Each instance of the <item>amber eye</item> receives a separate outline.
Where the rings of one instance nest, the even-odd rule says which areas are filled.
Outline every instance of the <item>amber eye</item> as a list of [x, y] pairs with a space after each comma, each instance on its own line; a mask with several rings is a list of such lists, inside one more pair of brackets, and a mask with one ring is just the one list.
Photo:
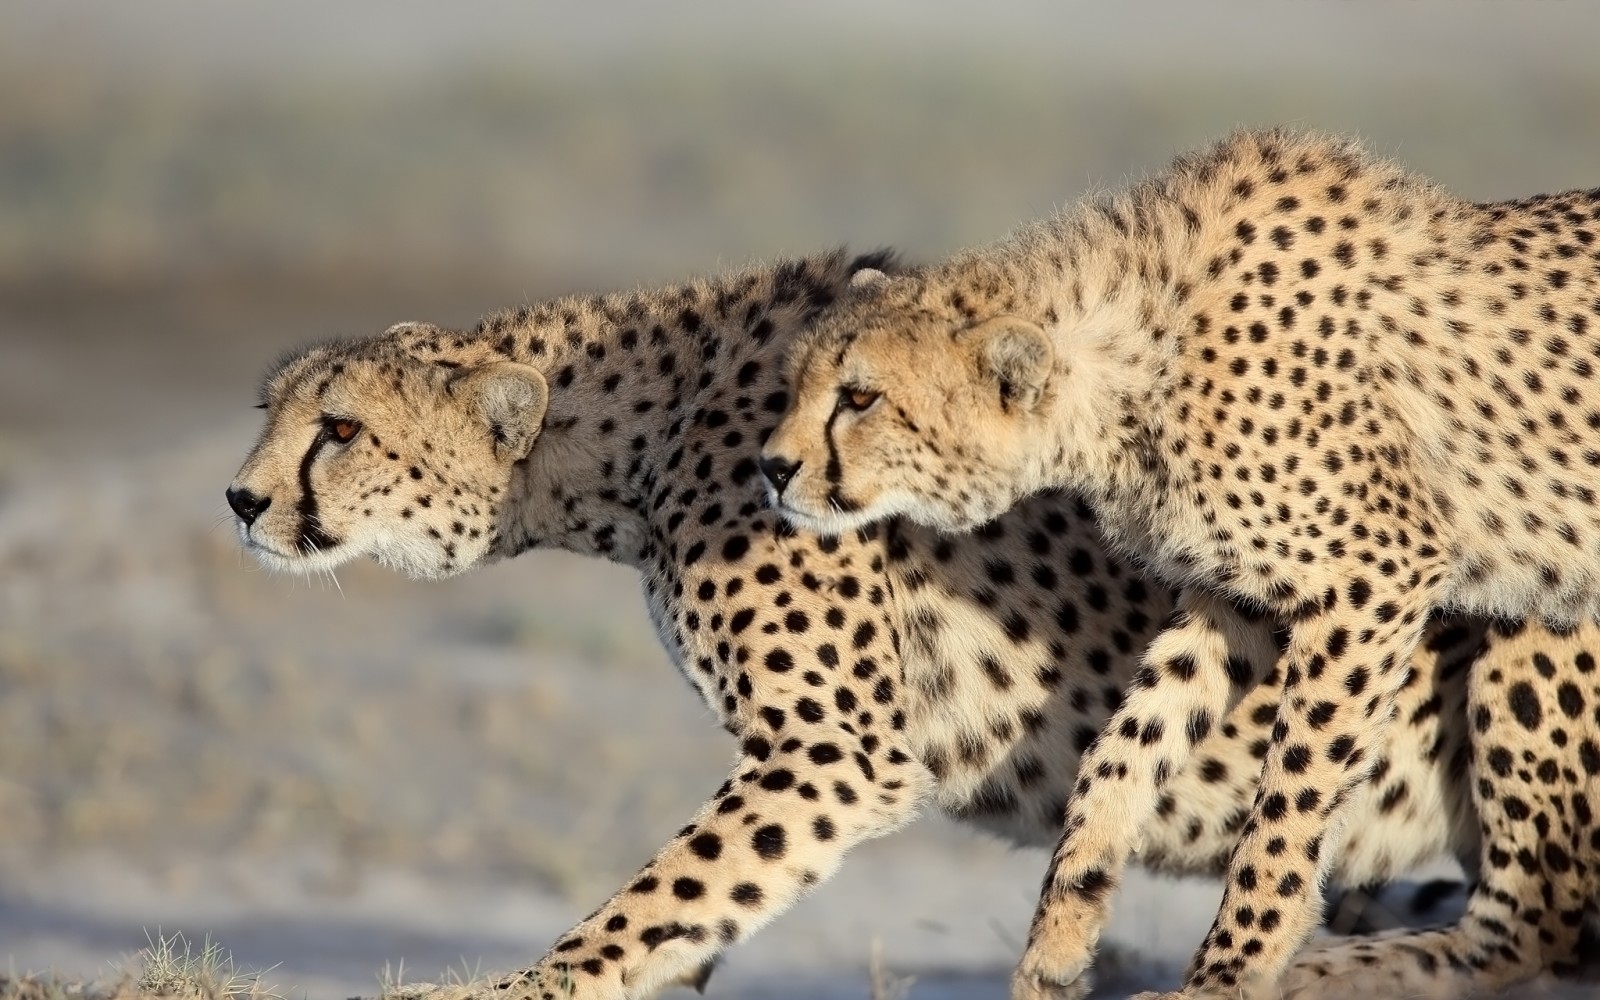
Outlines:
[[340, 443], [347, 443], [354, 439], [361, 429], [360, 424], [353, 420], [341, 418], [328, 418], [325, 424], [328, 434], [336, 441]]
[[880, 396], [878, 392], [855, 387], [842, 387], [840, 391], [840, 404], [856, 411], [863, 411], [869, 408]]

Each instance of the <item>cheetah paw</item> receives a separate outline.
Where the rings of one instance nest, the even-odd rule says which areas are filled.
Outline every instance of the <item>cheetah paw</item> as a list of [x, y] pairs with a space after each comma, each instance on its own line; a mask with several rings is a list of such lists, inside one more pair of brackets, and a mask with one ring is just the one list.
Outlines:
[[1036, 917], [1027, 946], [1013, 974], [1011, 985], [1011, 1000], [1082, 1000], [1092, 990], [1092, 978], [1089, 974], [1100, 929], [1100, 914], [1093, 910], [1079, 910], [1066, 905], [1047, 908]]
[[1092, 978], [1089, 973], [1089, 956], [1064, 966], [1058, 963], [1043, 961], [1044, 955], [1035, 947], [1030, 947], [1014, 972], [1011, 982], [1011, 1000], [1083, 1000], [1092, 990]]
[[1080, 972], [1068, 980], [1063, 981], [1034, 974], [1026, 974], [1019, 970], [1012, 976], [1010, 1000], [1083, 1000], [1093, 988], [1090, 978], [1086, 973]]

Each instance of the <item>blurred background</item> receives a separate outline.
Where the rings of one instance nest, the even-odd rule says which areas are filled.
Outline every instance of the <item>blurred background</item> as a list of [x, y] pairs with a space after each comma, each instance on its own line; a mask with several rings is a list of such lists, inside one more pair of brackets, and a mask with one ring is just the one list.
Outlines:
[[[1114, 187], [1239, 124], [1291, 122], [1363, 133], [1379, 148], [1475, 200], [1600, 184], [1600, 5], [1454, 0], [1387, 5], [1000, 2], [606, 3], [140, 0], [0, 1], [0, 967], [96, 976], [159, 930], [211, 933], [293, 996], [373, 995], [384, 963], [422, 980], [525, 963], [643, 862], [722, 779], [733, 749], [656, 648], [630, 571], [544, 552], [447, 584], [415, 585], [363, 564], [340, 572], [341, 587], [269, 576], [238, 554], [221, 493], [256, 433], [255, 377], [285, 346], [416, 318], [465, 325], [488, 309], [557, 293], [632, 285], [845, 242], [928, 258], [1004, 232], [1094, 188]], [[732, 956], [710, 989], [714, 997], [861, 997], [873, 940], [894, 972], [918, 977], [912, 997], [1001, 997], [1045, 860], [932, 820], [860, 851], [838, 879]], [[1132, 982], [1171, 983], [1208, 921], [1214, 886], [1139, 879], [1122, 897], [1108, 961]]]

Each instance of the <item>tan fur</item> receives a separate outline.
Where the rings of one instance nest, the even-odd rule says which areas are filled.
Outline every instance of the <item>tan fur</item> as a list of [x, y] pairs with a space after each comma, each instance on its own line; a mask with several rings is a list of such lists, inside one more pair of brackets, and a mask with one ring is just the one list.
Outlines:
[[[471, 332], [405, 324], [372, 339], [311, 349], [269, 379], [267, 430], [236, 481], [292, 512], [302, 503], [299, 468], [323, 411], [364, 422], [363, 443], [317, 456], [308, 473], [321, 510], [354, 515], [328, 525], [348, 542], [303, 562], [368, 554], [426, 576], [459, 571], [543, 545], [614, 559], [639, 568], [664, 646], [743, 749], [728, 781], [642, 872], [523, 975], [537, 992], [611, 1000], [649, 996], [653, 984], [698, 977], [708, 960], [776, 915], [837, 868], [850, 846], [898, 827], [928, 804], [1019, 844], [1054, 845], [1083, 751], [1137, 683], [1141, 655], [1173, 612], [1173, 596], [1111, 557], [1085, 506], [1061, 494], [1029, 499], [981, 532], [950, 537], [903, 522], [832, 538], [789, 533], [766, 508], [755, 453], [788, 401], [779, 368], [796, 335], [863, 265], [837, 253], [636, 294], [553, 301], [490, 317]], [[1353, 794], [1351, 833], [1337, 855], [1334, 878], [1349, 885], [1388, 880], [1444, 852], [1475, 868], [1481, 834], [1467, 774], [1466, 669], [1493, 638], [1481, 624], [1442, 623], [1414, 659], [1384, 768]], [[1234, 654], [1237, 669], [1267, 678], [1201, 734], [1190, 765], [1176, 769], [1140, 832], [1145, 866], [1168, 873], [1220, 873], [1250, 806], [1282, 679], [1271, 627], [1215, 606], [1219, 647]], [[526, 365], [548, 389], [531, 452], [512, 466], [497, 455], [475, 384]], [[1592, 631], [1567, 639], [1533, 631], [1552, 658], [1600, 648]], [[1337, 995], [1341, 962], [1314, 974], [1327, 995]], [[483, 501], [463, 509], [454, 486]], [[1525, 898], [1522, 881], [1506, 879], [1507, 892]], [[292, 553], [293, 535], [273, 536]]]
[[[547, 391], [541, 373], [529, 366], [503, 362], [468, 371], [459, 367], [415, 364], [371, 343], [328, 345], [305, 353], [274, 370], [264, 385], [267, 424], [228, 492], [245, 491], [271, 500], [260, 517], [237, 522], [242, 542], [272, 568], [314, 573], [367, 554], [415, 577], [446, 576], [483, 560], [493, 542], [512, 465], [530, 451], [542, 421]], [[348, 417], [358, 430], [347, 444], [334, 439], [329, 427]], [[413, 327], [401, 326], [391, 336], [403, 335]]]
[[[1391, 727], [1392, 699], [1429, 615], [1437, 609], [1590, 623], [1600, 608], [1600, 396], [1592, 384], [1600, 351], [1600, 190], [1474, 206], [1340, 139], [1281, 131], [1240, 132], [1153, 179], [922, 271], [864, 283], [795, 350], [793, 407], [764, 449], [769, 468], [785, 470], [772, 494], [790, 520], [815, 530], [842, 531], [895, 515], [949, 531], [975, 528], [1041, 488], [1080, 489], [1096, 507], [1111, 541], [1170, 583], [1216, 591], [1292, 621], [1287, 683], [1259, 800], [1231, 866], [1225, 903], [1191, 970], [1186, 994], [1267, 995], [1312, 927], [1330, 856], [1322, 849], [1349, 819], [1347, 805]], [[1164, 724], [1168, 737], [1145, 745], [1096, 746], [1084, 763], [1098, 775], [1075, 797], [1017, 983], [1019, 997], [1070, 985], [1085, 966], [1104, 915], [1104, 893], [1085, 891], [1116, 875], [1167, 774], [1193, 753], [1176, 734], [1187, 717], [1222, 713], [1239, 692], [1216, 659], [1196, 656], [1201, 666], [1131, 695], [1110, 726]], [[1052, 368], [1036, 403], [1015, 391], [1017, 350], [1047, 341]], [[1266, 906], [1283, 915], [1269, 931], [1235, 917]], [[1593, 859], [1569, 877], [1593, 881]], [[877, 394], [865, 410], [840, 403]]]

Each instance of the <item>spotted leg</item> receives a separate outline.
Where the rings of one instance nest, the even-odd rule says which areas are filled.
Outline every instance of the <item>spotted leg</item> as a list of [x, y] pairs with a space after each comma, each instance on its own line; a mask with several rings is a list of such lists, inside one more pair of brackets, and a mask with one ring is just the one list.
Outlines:
[[1108, 912], [1108, 904], [1131, 852], [1137, 849], [1141, 827], [1155, 811], [1163, 785], [1250, 685], [1266, 675], [1279, 655], [1268, 622], [1247, 620], [1225, 601], [1197, 590], [1182, 593], [1172, 625], [1156, 638], [1119, 709], [1085, 753], [1060, 840], [1046, 876], [1024, 955], [1011, 983], [1013, 1000], [1079, 997], [1088, 991], [1086, 972]]
[[[716, 616], [709, 628], [689, 633], [708, 650], [702, 661], [698, 645], [685, 650], [690, 663], [711, 665], [723, 654], [736, 670], [726, 683], [729, 726], [743, 736], [742, 757], [732, 776], [627, 887], [558, 941], [535, 967], [502, 980], [501, 987], [544, 1000], [642, 1000], [663, 984], [693, 974], [729, 946], [746, 938], [835, 871], [852, 845], [892, 831], [911, 819], [933, 786], [933, 776], [904, 746], [895, 639], [886, 619], [874, 612], [847, 631], [844, 618], [817, 612], [817, 620], [828, 620], [815, 639], [802, 641], [792, 606], [785, 629]], [[842, 642], [852, 655], [848, 661], [837, 652]]]
[[1505, 991], [1549, 970], [1559, 974], [1575, 971], [1585, 916], [1593, 918], [1600, 903], [1600, 835], [1593, 804], [1600, 795], [1600, 681], [1592, 651], [1600, 629], [1589, 624], [1565, 635], [1532, 625], [1492, 629], [1473, 671], [1469, 691], [1474, 801], [1482, 829], [1480, 876], [1461, 919], [1447, 927], [1331, 942], [1307, 951], [1286, 973], [1280, 985], [1286, 1000], [1330, 1000], [1349, 996], [1427, 998], [1440, 1000]]
[[1277, 980], [1318, 924], [1322, 902], [1322, 885], [1335, 857], [1322, 846], [1342, 833], [1346, 801], [1377, 760], [1393, 713], [1393, 704], [1433, 602], [1434, 568], [1427, 564], [1398, 578], [1381, 578], [1377, 585], [1358, 576], [1345, 591], [1331, 590], [1321, 599], [1309, 602], [1293, 622], [1277, 718], [1252, 813], [1229, 864], [1223, 900], [1214, 924], [1192, 962], [1183, 992], [1168, 997], [1277, 998]]

